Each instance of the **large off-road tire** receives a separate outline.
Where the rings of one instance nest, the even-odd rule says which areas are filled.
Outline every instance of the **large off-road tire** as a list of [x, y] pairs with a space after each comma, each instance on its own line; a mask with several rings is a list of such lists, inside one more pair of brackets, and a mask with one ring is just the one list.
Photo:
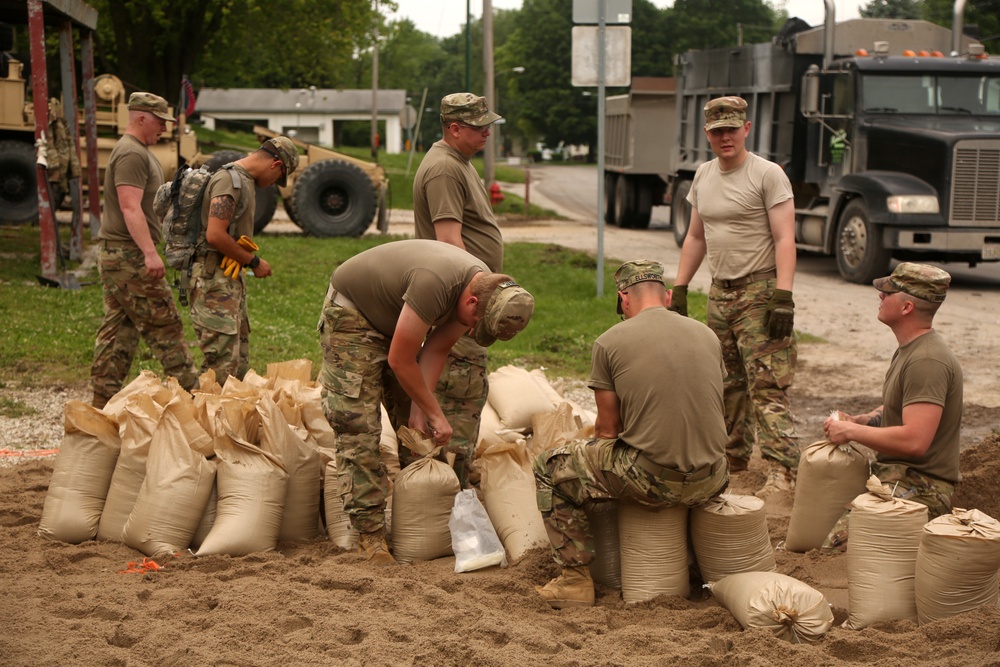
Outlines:
[[880, 229], [871, 223], [866, 204], [863, 199], [857, 198], [849, 202], [839, 218], [835, 241], [835, 254], [839, 272], [844, 279], [850, 282], [861, 284], [870, 284], [872, 280], [886, 274], [891, 260], [891, 252], [883, 247]]
[[622, 228], [630, 228], [634, 225], [635, 213], [635, 191], [633, 181], [627, 175], [619, 174], [616, 182], [614, 216], [616, 225]]
[[319, 237], [361, 236], [371, 224], [375, 216], [378, 203], [379, 188], [360, 168], [349, 162], [338, 160], [326, 160], [310, 165], [296, 181], [293, 194], [294, 206], [299, 226], [307, 233]]
[[671, 220], [675, 242], [678, 247], [682, 247], [690, 225], [691, 212], [692, 208], [690, 204], [686, 199], [691, 187], [691, 181], [685, 180], [678, 183], [672, 200], [671, 209]]
[[[261, 233], [273, 217], [277, 204], [278, 194], [276, 185], [272, 185], [266, 188], [255, 187], [254, 235]], [[243, 158], [247, 154], [237, 151], [229, 150], [215, 152], [204, 164], [209, 171], [213, 172], [225, 165]]]
[[34, 147], [29, 143], [11, 140], [0, 141], [0, 221], [8, 223], [25, 223], [37, 221], [38, 216], [38, 196], [36, 163]]
[[653, 206], [653, 186], [648, 179], [634, 178], [635, 202], [635, 214], [632, 227], [639, 229], [647, 229], [650, 223]]
[[616, 184], [618, 175], [613, 172], [605, 172], [604, 177], [605, 198], [604, 219], [606, 224], [617, 225], [615, 218], [615, 200]]
[[293, 199], [292, 197], [282, 197], [282, 203], [283, 207], [289, 218], [294, 224], [298, 225], [297, 213], [294, 208]]
[[387, 234], [389, 230], [388, 202], [392, 200], [389, 194], [390, 185], [387, 182], [384, 188], [380, 188], [377, 221], [377, 228], [380, 233]]

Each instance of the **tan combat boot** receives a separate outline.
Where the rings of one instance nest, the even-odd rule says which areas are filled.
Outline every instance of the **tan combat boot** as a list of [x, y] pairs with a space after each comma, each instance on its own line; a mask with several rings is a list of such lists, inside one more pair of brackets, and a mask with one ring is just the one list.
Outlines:
[[794, 471], [775, 461], [768, 460], [768, 472], [767, 479], [763, 487], [755, 493], [756, 497], [765, 499], [775, 493], [785, 491], [790, 491], [794, 490], [795, 482], [795, 476]]
[[556, 609], [590, 606], [594, 604], [595, 598], [594, 583], [588, 566], [577, 566], [573, 567], [565, 567], [561, 575], [549, 582], [544, 586], [536, 586], [535, 589], [550, 606]]
[[387, 543], [381, 531], [369, 533], [359, 533], [358, 553], [373, 564], [379, 566], [392, 565], [397, 563], [390, 553]]

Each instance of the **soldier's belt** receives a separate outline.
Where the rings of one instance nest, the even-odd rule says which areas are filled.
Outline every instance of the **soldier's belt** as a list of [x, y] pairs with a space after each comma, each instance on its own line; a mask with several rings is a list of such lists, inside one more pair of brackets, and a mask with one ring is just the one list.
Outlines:
[[653, 462], [640, 453], [633, 464], [661, 480], [680, 482], [692, 482], [711, 477], [727, 463], [725, 457], [713, 464], [704, 466], [688, 473], [683, 473]]
[[133, 241], [117, 240], [113, 240], [101, 239], [101, 244], [105, 247], [134, 247], [138, 248], [137, 244]]
[[332, 290], [332, 303], [333, 303], [346, 309], [357, 310], [355, 303], [343, 294], [331, 288]]
[[728, 289], [742, 287], [755, 282], [776, 278], [776, 270], [752, 273], [742, 277], [733, 279], [713, 279], [713, 284], [724, 289]]

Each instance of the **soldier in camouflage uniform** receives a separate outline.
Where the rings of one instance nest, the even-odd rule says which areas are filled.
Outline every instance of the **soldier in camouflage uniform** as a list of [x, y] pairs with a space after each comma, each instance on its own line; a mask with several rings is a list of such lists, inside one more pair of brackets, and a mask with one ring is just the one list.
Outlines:
[[[339, 491], [353, 527], [360, 532], [359, 552], [374, 564], [393, 564], [384, 533], [386, 500], [389, 492], [386, 468], [380, 463], [379, 446], [381, 431], [380, 404], [385, 404], [395, 429], [402, 425], [398, 405], [405, 400], [411, 405], [406, 424], [432, 436], [437, 446], [447, 446], [454, 431], [432, 391], [454, 344], [472, 327], [479, 345], [488, 346], [498, 339], [509, 340], [527, 325], [535, 308], [532, 296], [506, 275], [489, 272], [484, 263], [463, 250], [436, 241], [413, 239], [384, 244], [360, 253], [341, 264], [331, 278], [319, 325], [323, 362], [319, 377], [326, 416], [336, 435]], [[412, 457], [410, 451], [400, 446], [401, 462]]]
[[687, 287], [707, 254], [712, 279], [706, 321], [721, 340], [726, 369], [725, 386], [726, 421], [730, 437], [726, 452], [733, 472], [746, 469], [755, 441], [768, 465], [768, 481], [756, 494], [760, 497], [792, 489], [800, 455], [786, 391], [792, 383], [797, 356], [793, 328], [794, 307], [792, 290], [796, 261], [793, 194], [789, 180], [779, 166], [748, 151], [745, 143], [751, 127], [746, 115], [747, 102], [739, 97], [721, 97], [705, 104], [705, 133], [717, 158], [699, 166], [687, 198], [693, 209], [677, 272], [672, 310], [687, 315]]
[[[951, 498], [960, 479], [959, 466], [960, 429], [963, 405], [963, 377], [960, 363], [942, 338], [933, 328], [933, 318], [946, 297], [951, 275], [941, 269], [927, 265], [905, 262], [898, 265], [891, 275], [874, 281], [880, 297], [878, 319], [892, 329], [899, 345], [888, 370], [883, 388], [883, 405], [866, 414], [851, 415], [841, 412], [823, 422], [826, 435], [835, 445], [855, 441], [878, 453], [871, 472], [883, 482], [895, 485], [894, 495], [927, 505], [930, 519], [952, 511]], [[823, 551], [844, 550], [847, 542], [847, 518], [843, 517], [834, 528], [823, 546]]]
[[141, 337], [163, 366], [166, 374], [174, 376], [186, 390], [197, 384], [197, 374], [184, 338], [183, 325], [165, 278], [165, 265], [156, 248], [161, 230], [153, 210], [153, 198], [163, 179], [162, 167], [147, 147], [158, 141], [171, 118], [165, 99], [149, 93], [138, 92], [131, 95], [128, 103], [129, 119], [124, 134], [112, 151], [105, 174], [104, 193], [104, 219], [101, 227], [98, 263], [103, 288], [104, 318], [97, 334], [91, 374], [94, 407], [102, 408], [121, 388], [128, 374]]
[[554, 608], [592, 605], [594, 601], [594, 586], [588, 566], [594, 556], [594, 541], [584, 507], [591, 501], [621, 499], [655, 508], [700, 505], [723, 491], [728, 483], [728, 466], [724, 451], [727, 439], [723, 402], [722, 359], [718, 340], [704, 324], [667, 311], [671, 293], [665, 289], [661, 264], [644, 260], [624, 263], [617, 272], [618, 312], [626, 318], [599, 337], [593, 347], [590, 387], [594, 389], [597, 412], [594, 440], [573, 442], [538, 455], [534, 462], [538, 503], [557, 562], [563, 567], [561, 575], [535, 590]]
[[[441, 102], [442, 139], [431, 146], [415, 175], [413, 189], [416, 238], [438, 240], [466, 250], [485, 263], [490, 271], [502, 273], [504, 245], [501, 233], [494, 216], [488, 194], [470, 159], [483, 149], [490, 134], [490, 126], [502, 117], [489, 110], [486, 98], [469, 93], [454, 93], [444, 97]], [[463, 488], [468, 487], [468, 471], [475, 454], [481, 416], [488, 394], [488, 352], [470, 336], [465, 336], [453, 347], [435, 391], [435, 396], [454, 430], [449, 447], [457, 454], [455, 469]]]
[[249, 269], [255, 278], [266, 278], [272, 274], [270, 265], [254, 252], [258, 247], [252, 242], [255, 210], [255, 187], [267, 188], [276, 183], [284, 187], [288, 173], [294, 172], [298, 164], [298, 151], [290, 139], [280, 136], [264, 142], [260, 148], [234, 163], [232, 170], [219, 169], [206, 185], [201, 213], [204, 242], [199, 245], [192, 269], [191, 318], [204, 356], [202, 372], [214, 368], [217, 381], [223, 385], [230, 374], [242, 379], [249, 368], [249, 323], [244, 272], [231, 262]]

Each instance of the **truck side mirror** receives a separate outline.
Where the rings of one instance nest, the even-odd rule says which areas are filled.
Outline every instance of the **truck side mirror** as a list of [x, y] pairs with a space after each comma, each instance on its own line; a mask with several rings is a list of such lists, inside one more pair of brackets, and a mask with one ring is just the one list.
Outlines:
[[802, 78], [800, 108], [802, 114], [805, 118], [812, 119], [818, 117], [820, 113], [819, 102], [819, 95], [820, 83], [819, 76], [820, 72], [818, 66], [814, 64], [807, 69]]

